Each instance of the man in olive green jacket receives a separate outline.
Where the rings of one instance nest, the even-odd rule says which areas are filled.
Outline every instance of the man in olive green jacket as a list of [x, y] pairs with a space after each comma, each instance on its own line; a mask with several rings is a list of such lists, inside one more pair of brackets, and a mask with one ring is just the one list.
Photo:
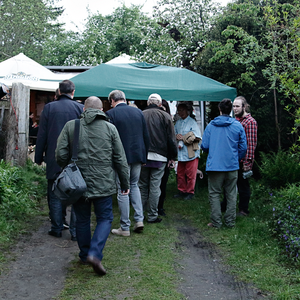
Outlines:
[[[96, 97], [89, 97], [85, 102], [84, 112], [81, 116], [78, 149], [78, 161], [76, 162], [87, 184], [87, 190], [83, 197], [81, 198], [73, 205], [77, 219], [76, 224], [76, 232], [78, 245], [80, 249], [79, 257], [83, 263], [88, 263], [92, 265], [96, 273], [100, 275], [105, 275], [106, 271], [102, 265], [101, 261], [103, 257], [102, 252], [111, 229], [111, 223], [113, 219], [112, 206], [112, 194], [116, 193], [115, 170], [120, 178], [121, 188], [124, 194], [129, 194], [129, 172], [125, 153], [116, 127], [107, 121], [107, 116], [102, 111], [102, 103], [100, 99]], [[57, 163], [63, 168], [71, 161], [75, 121], [73, 120], [66, 123], [58, 139], [56, 151], [56, 157]], [[97, 220], [97, 225], [91, 240], [90, 219], [92, 202]]]

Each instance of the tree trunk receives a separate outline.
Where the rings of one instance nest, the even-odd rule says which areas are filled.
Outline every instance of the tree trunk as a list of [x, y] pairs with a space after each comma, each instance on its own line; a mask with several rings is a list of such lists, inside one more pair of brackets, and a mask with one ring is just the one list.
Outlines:
[[277, 101], [276, 90], [274, 87], [273, 91], [274, 99], [275, 116], [275, 121], [277, 133], [278, 141], [278, 150], [282, 149], [281, 148], [281, 136], [279, 124], [278, 119], [278, 114]]

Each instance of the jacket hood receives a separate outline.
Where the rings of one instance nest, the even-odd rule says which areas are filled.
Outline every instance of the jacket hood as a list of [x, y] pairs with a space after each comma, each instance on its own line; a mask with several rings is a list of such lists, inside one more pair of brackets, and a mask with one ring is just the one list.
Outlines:
[[107, 121], [109, 120], [106, 114], [102, 111], [98, 109], [88, 108], [81, 114], [81, 118], [83, 118], [87, 124], [91, 123], [97, 118], [102, 119]]
[[236, 119], [229, 117], [231, 116], [225, 115], [221, 115], [217, 117], [210, 123], [213, 125], [219, 127], [226, 127], [231, 125], [235, 120]]

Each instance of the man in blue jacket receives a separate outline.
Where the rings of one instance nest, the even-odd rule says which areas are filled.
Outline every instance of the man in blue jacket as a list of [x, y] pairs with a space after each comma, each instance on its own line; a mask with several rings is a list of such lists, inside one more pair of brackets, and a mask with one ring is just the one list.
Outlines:
[[127, 162], [129, 166], [130, 186], [130, 194], [126, 195], [122, 194], [119, 178], [117, 175], [118, 199], [118, 204], [121, 216], [120, 217], [120, 228], [111, 230], [113, 234], [121, 236], [130, 236], [130, 226], [131, 224], [129, 216], [130, 212], [130, 201], [134, 209], [134, 216], [135, 224], [132, 231], [139, 233], [143, 230], [144, 226], [143, 222], [144, 218], [140, 190], [138, 184], [142, 164], [146, 163], [149, 144], [149, 138], [145, 120], [143, 114], [140, 109], [127, 105], [124, 92], [118, 90], [114, 90], [109, 95], [108, 100], [113, 108], [105, 113], [110, 117], [110, 122], [114, 124], [118, 131], [126, 154]]
[[[55, 152], [58, 137], [66, 123], [71, 120], [78, 119], [83, 111], [83, 105], [73, 100], [75, 90], [75, 86], [73, 82], [69, 80], [65, 80], [59, 83], [59, 91], [60, 95], [56, 101], [46, 104], [41, 115], [40, 120], [35, 153], [35, 162], [40, 165], [44, 160], [46, 164], [46, 176], [48, 180], [48, 197], [51, 222], [51, 228], [48, 232], [49, 235], [56, 237], [61, 237], [63, 228], [63, 214], [61, 202], [55, 195], [52, 190], [53, 183], [61, 169], [55, 159]], [[72, 240], [76, 241], [76, 233], [75, 222], [71, 218], [70, 231]]]
[[229, 115], [232, 109], [232, 104], [230, 99], [223, 99], [219, 104], [220, 115], [208, 124], [204, 132], [201, 147], [204, 152], [208, 152], [208, 156], [206, 164], [206, 169], [208, 176], [208, 183], [209, 197], [211, 208], [211, 222], [207, 226], [219, 228], [222, 226], [222, 217], [220, 201], [220, 197], [224, 188], [227, 200], [227, 208], [224, 217], [226, 226], [231, 227], [235, 226], [237, 191], [236, 185], [238, 176], [239, 162], [245, 155], [247, 150], [247, 142], [245, 132], [241, 124]]

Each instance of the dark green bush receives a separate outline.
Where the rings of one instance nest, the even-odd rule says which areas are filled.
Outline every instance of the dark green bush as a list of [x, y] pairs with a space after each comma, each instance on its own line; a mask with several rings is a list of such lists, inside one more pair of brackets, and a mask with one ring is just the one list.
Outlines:
[[300, 249], [300, 189], [299, 185], [293, 184], [282, 190], [276, 196], [271, 195], [274, 197], [273, 218], [271, 224], [274, 233], [283, 249], [283, 255], [289, 259], [293, 261], [299, 261]]
[[[0, 214], [8, 220], [18, 219], [22, 218], [31, 212], [35, 208], [38, 203], [37, 195], [40, 194], [41, 186], [39, 185], [45, 181], [44, 176], [41, 176], [33, 171], [34, 167], [29, 164], [24, 168], [14, 167], [8, 164], [7, 164], [3, 159], [0, 163]], [[40, 168], [37, 168], [37, 171], [40, 172]]]
[[260, 153], [261, 157], [261, 164], [259, 168], [264, 185], [265, 185], [273, 189], [277, 189], [285, 187], [289, 184], [295, 183], [300, 181], [300, 171], [299, 156], [284, 151], [280, 151], [277, 153], [272, 152], [267, 154], [263, 153]]

